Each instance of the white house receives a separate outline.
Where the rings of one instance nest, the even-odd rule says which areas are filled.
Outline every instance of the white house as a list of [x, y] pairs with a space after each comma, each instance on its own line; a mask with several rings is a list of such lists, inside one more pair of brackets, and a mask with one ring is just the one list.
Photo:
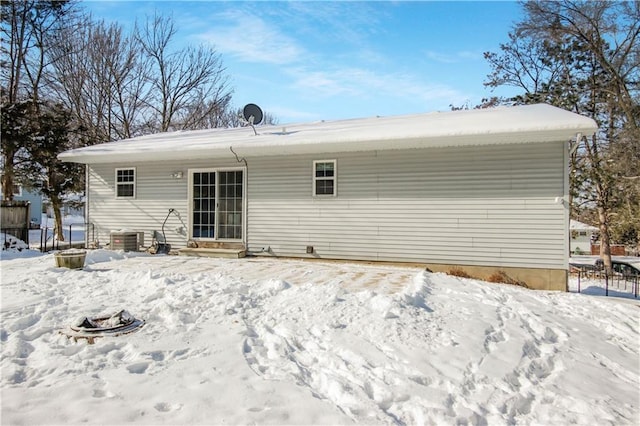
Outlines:
[[88, 165], [86, 221], [94, 224], [101, 241], [108, 241], [110, 231], [126, 228], [147, 233], [145, 240], [161, 227], [170, 208], [176, 211], [166, 219], [165, 233], [172, 248], [228, 246], [260, 255], [422, 263], [433, 270], [447, 271], [458, 265], [474, 276], [486, 277], [500, 270], [536, 288], [565, 289], [568, 264], [569, 217], [566, 202], [568, 191], [568, 157], [572, 139], [593, 134], [597, 127], [594, 120], [544, 104], [525, 106], [271, 126], [235, 128], [157, 134], [67, 151], [59, 158]]
[[594, 236], [599, 233], [599, 228], [574, 220], [570, 220], [570, 253], [578, 255], [585, 255], [591, 253], [591, 245], [594, 240]]

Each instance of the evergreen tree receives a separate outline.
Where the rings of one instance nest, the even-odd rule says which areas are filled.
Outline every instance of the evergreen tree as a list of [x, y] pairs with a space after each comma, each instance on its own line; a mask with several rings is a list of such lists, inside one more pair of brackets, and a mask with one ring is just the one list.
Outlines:
[[25, 126], [30, 115], [31, 102], [19, 102], [15, 103], [2, 103], [1, 110], [0, 138], [2, 141], [2, 184], [3, 198], [6, 200], [12, 200], [13, 196], [13, 188], [16, 183], [21, 184], [28, 188], [30, 185], [30, 181], [24, 178], [23, 167], [28, 158], [28, 153], [26, 149], [29, 139], [29, 135]]
[[81, 192], [84, 182], [84, 169], [81, 165], [73, 163], [66, 163], [58, 160], [58, 154], [69, 149], [84, 145], [84, 142], [80, 139], [71, 119], [71, 113], [60, 104], [42, 101], [37, 104], [33, 102], [23, 102], [2, 110], [3, 126], [2, 130], [4, 138], [5, 132], [11, 133], [12, 140], [20, 141], [21, 145], [20, 154], [19, 171], [30, 178], [26, 185], [49, 198], [54, 212], [56, 237], [63, 242], [61, 208], [65, 195], [72, 192]]
[[19, 125], [19, 138], [24, 142], [25, 160], [21, 165], [21, 170], [27, 175], [31, 177], [30, 187], [35, 189], [50, 199], [54, 211], [55, 229], [56, 236], [60, 241], [64, 240], [61, 219], [61, 208], [65, 195], [81, 191], [84, 184], [84, 168], [78, 164], [59, 161], [57, 157], [61, 152], [84, 145], [84, 141], [78, 136], [79, 132], [74, 128], [70, 112], [61, 105], [43, 101], [37, 104], [31, 103], [26, 103], [22, 114], [16, 118], [15, 123]]

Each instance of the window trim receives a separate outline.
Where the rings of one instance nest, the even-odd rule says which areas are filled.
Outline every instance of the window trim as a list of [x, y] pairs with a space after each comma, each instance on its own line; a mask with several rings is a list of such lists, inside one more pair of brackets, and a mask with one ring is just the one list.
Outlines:
[[[115, 199], [135, 199], [137, 195], [137, 171], [135, 167], [125, 167], [121, 168], [116, 168], [114, 173], [115, 179]], [[133, 182], [118, 182], [118, 171], [127, 171], [132, 169], [133, 173]], [[129, 196], [122, 196], [118, 195], [118, 188], [122, 185], [133, 185], [133, 195]]]
[[[313, 197], [318, 197], [322, 198], [329, 197], [337, 197], [337, 160], [335, 159], [327, 159], [325, 160], [314, 160], [312, 170], [312, 193]], [[334, 176], [330, 177], [316, 177], [316, 166], [320, 163], [333, 163]], [[316, 182], [319, 180], [333, 180], [333, 194], [316, 194]]]

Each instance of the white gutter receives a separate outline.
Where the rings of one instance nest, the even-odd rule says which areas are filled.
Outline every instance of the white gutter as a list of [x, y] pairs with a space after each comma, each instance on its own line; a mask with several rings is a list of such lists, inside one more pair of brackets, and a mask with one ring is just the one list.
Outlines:
[[281, 139], [274, 143], [274, 137], [255, 137], [247, 141], [220, 141], [205, 140], [199, 143], [183, 144], [178, 140], [167, 143], [163, 141], [157, 144], [152, 152], [145, 150], [138, 150], [135, 142], [121, 144], [114, 142], [100, 146], [92, 146], [82, 149], [68, 151], [58, 155], [59, 160], [89, 164], [145, 161], [151, 158], [155, 161], [192, 160], [207, 158], [228, 158], [230, 142], [238, 156], [246, 158], [287, 155], [377, 151], [491, 145], [539, 143], [566, 141], [574, 133], [570, 130], [547, 130], [535, 132], [475, 134], [467, 135], [427, 136], [395, 139], [306, 141], [302, 139]]

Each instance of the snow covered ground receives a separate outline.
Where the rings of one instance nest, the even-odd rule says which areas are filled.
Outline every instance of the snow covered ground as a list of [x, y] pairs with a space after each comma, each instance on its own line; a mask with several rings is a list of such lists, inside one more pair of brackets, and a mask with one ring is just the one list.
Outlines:
[[[618, 276], [611, 278], [606, 282], [604, 278], [588, 278], [582, 277], [579, 282], [577, 276], [571, 276], [569, 283], [569, 291], [583, 294], [584, 295], [601, 296], [634, 299], [640, 303], [640, 288], [636, 290], [634, 281], [630, 280], [626, 280]], [[636, 295], [638, 292], [638, 298]]]
[[[640, 293], [640, 288], [635, 288], [640, 285], [632, 276], [624, 277], [620, 274], [616, 274], [607, 280], [600, 272], [587, 270], [579, 274], [572, 274], [569, 281], [569, 291], [590, 295], [616, 297], [628, 298], [637, 300]], [[600, 259], [599, 256], [575, 256], [570, 259], [570, 264], [574, 266], [595, 266], [596, 262]], [[628, 262], [634, 264], [640, 262], [640, 258], [633, 257], [613, 256], [614, 261]]]
[[65, 238], [65, 242], [58, 242], [54, 234], [55, 222], [53, 218], [49, 218], [46, 214], [42, 214], [40, 229], [34, 229], [29, 231], [29, 246], [35, 250], [40, 250], [41, 246], [44, 249], [46, 243], [47, 251], [52, 249], [54, 246], [67, 247], [69, 242], [78, 243], [85, 241], [85, 234], [84, 217], [71, 215], [66, 215], [62, 217], [62, 231]]
[[[637, 425], [640, 421], [640, 305], [637, 300], [566, 293], [536, 291], [430, 273], [412, 267], [249, 258], [237, 260], [158, 256], [98, 250], [89, 252], [84, 270], [56, 268], [53, 255], [3, 253], [1, 262], [1, 424], [322, 424], [526, 424]], [[68, 339], [57, 332], [82, 317], [123, 310], [147, 321], [144, 327], [134, 334], [100, 339], [93, 345]]]

